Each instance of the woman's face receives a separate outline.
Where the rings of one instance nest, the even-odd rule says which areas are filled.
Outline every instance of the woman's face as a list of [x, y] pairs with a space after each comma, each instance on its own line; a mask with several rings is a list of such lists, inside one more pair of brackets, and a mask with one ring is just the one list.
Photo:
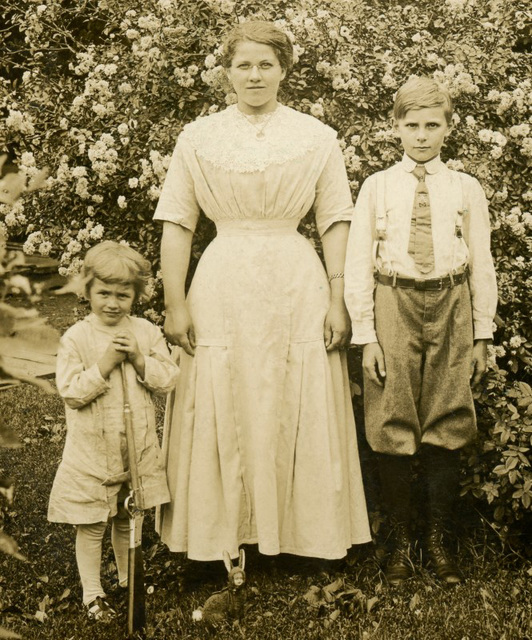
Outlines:
[[250, 114], [268, 113], [276, 108], [279, 84], [286, 75], [280, 64], [274, 49], [268, 45], [249, 41], [242, 41], [237, 45], [230, 67], [226, 72], [238, 97], [238, 106], [242, 112]]

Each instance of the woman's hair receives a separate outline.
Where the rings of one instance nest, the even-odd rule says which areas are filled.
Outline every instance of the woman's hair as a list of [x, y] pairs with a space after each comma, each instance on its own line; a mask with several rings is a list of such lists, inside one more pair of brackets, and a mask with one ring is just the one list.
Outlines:
[[451, 97], [447, 89], [439, 84], [433, 78], [413, 76], [400, 87], [396, 94], [393, 109], [393, 115], [396, 120], [404, 117], [409, 110], [416, 110], [427, 108], [443, 107], [446, 120], [448, 124], [451, 124], [453, 111], [453, 105]]
[[94, 279], [98, 279], [108, 284], [132, 284], [135, 291], [135, 300], [139, 301], [145, 294], [146, 284], [151, 272], [149, 261], [142, 257], [137, 251], [126, 245], [111, 241], [104, 241], [89, 249], [86, 254], [80, 274], [85, 294], [88, 298]]
[[286, 72], [290, 70], [293, 64], [293, 46], [288, 36], [280, 29], [270, 22], [264, 21], [249, 21], [238, 25], [227, 35], [224, 41], [223, 46], [222, 64], [226, 69], [230, 67], [239, 43], [245, 41], [251, 41], [270, 46], [274, 51], [278, 59], [282, 69]]

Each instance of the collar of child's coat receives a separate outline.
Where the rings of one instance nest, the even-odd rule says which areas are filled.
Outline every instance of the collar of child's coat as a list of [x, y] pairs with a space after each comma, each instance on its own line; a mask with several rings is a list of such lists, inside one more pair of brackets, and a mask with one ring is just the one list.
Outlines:
[[[441, 170], [442, 167], [444, 166], [441, 160], [440, 155], [436, 156], [436, 157], [425, 163], [425, 169], [428, 174], [434, 174]], [[411, 158], [408, 155], [404, 154], [401, 163], [402, 167], [408, 172], [412, 172], [418, 164]]]

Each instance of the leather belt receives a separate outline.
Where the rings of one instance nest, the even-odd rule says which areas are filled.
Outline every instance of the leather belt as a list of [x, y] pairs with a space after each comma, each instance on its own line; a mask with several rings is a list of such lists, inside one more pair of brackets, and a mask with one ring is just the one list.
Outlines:
[[376, 274], [376, 280], [381, 284], [389, 286], [421, 290], [438, 291], [447, 288], [451, 288], [456, 285], [464, 283], [467, 279], [468, 275], [468, 268], [461, 273], [449, 275], [441, 278], [429, 279], [422, 279], [410, 278], [379, 273]]

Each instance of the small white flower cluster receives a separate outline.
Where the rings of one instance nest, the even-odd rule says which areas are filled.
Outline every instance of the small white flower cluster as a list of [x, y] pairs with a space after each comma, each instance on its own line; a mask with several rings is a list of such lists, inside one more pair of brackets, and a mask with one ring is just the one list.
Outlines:
[[432, 74], [436, 81], [447, 87], [452, 97], [458, 96], [462, 94], [477, 95], [480, 90], [473, 80], [472, 75], [465, 71], [464, 64], [459, 63], [455, 64], [448, 64], [443, 71], [437, 70]]
[[322, 98], [319, 98], [316, 102], [312, 104], [310, 108], [310, 112], [314, 117], [319, 118], [323, 117], [325, 113], [324, 109], [323, 100]]
[[472, 9], [477, 3], [472, 0], [445, 0], [445, 5], [454, 16], [466, 13], [466, 11]]
[[494, 159], [498, 159], [502, 157], [503, 153], [503, 147], [505, 147], [507, 143], [507, 138], [500, 132], [487, 129], [482, 129], [478, 131], [478, 137], [482, 142], [493, 145], [490, 151], [490, 156]]
[[[209, 86], [215, 88], [222, 88], [225, 82], [226, 78], [224, 69], [222, 65], [217, 65], [213, 67], [209, 67], [205, 70], [201, 72], [201, 78], [204, 83]], [[209, 57], [207, 55], [206, 64]]]
[[89, 147], [88, 152], [88, 156], [91, 162], [92, 168], [97, 175], [98, 179], [101, 183], [107, 183], [111, 177], [117, 172], [118, 168], [117, 164], [118, 154], [114, 147], [115, 141], [111, 134], [103, 133], [100, 137], [94, 144]]
[[11, 129], [26, 135], [33, 135], [35, 132], [35, 128], [31, 116], [22, 112], [22, 111], [15, 109], [9, 109], [8, 115], [5, 121], [6, 129]]
[[20, 199], [9, 205], [5, 204], [0, 204], [0, 216], [3, 220], [4, 223], [7, 228], [16, 228], [27, 224], [27, 218], [24, 212], [24, 202]]
[[361, 168], [362, 164], [361, 157], [357, 154], [355, 146], [351, 145], [346, 146], [343, 150], [343, 154], [346, 167], [347, 171], [351, 174], [357, 173]]
[[360, 88], [360, 84], [353, 74], [353, 69], [351, 63], [347, 60], [343, 60], [336, 64], [332, 64], [324, 60], [320, 60], [316, 66], [316, 71], [332, 80], [331, 85], [334, 90], [344, 90], [355, 94]]
[[452, 170], [457, 171], [464, 171], [465, 169], [464, 163], [460, 160], [456, 159], [449, 159], [446, 163], [447, 167]]
[[195, 77], [199, 72], [199, 67], [196, 65], [189, 65], [187, 69], [185, 69], [177, 66], [174, 70], [174, 75], [176, 78], [178, 83], [180, 87], [188, 88], [193, 86], [195, 81]]
[[23, 246], [23, 252], [28, 255], [32, 255], [37, 252], [43, 256], [48, 256], [52, 249], [52, 243], [44, 238], [41, 231], [37, 231], [29, 234]]

